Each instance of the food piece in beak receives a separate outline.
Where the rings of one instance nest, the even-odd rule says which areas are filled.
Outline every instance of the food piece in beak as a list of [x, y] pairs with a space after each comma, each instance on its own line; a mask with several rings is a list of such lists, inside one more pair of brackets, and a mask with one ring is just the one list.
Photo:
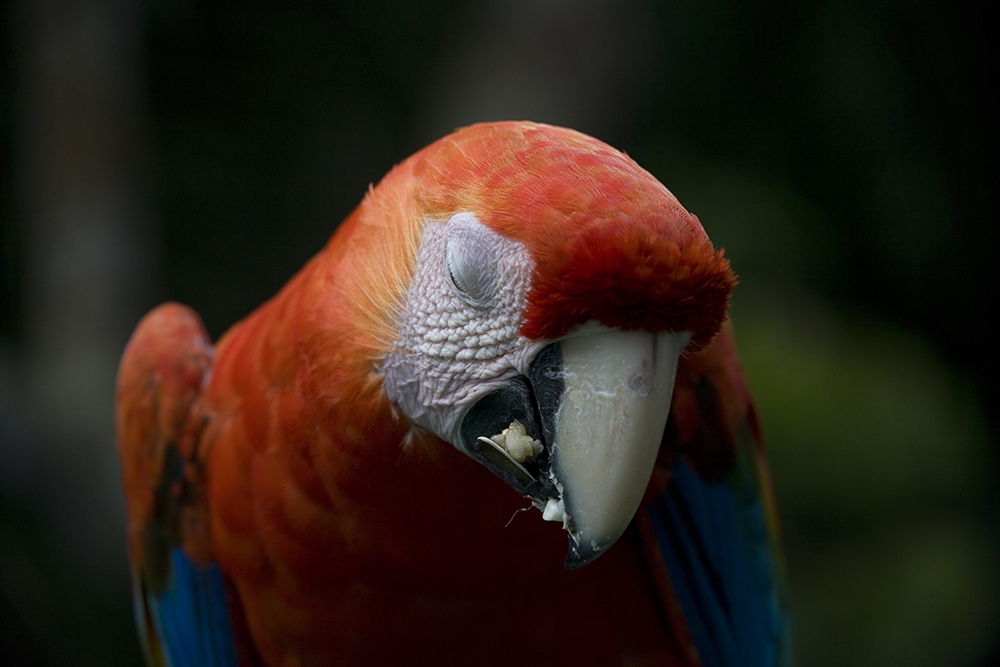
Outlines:
[[540, 350], [525, 375], [515, 376], [506, 386], [480, 399], [463, 420], [460, 432], [462, 448], [536, 505], [546, 520], [561, 521], [570, 536], [566, 567], [577, 568], [593, 560], [618, 539], [633, 518], [648, 484], [667, 420], [679, 356], [690, 338], [690, 333], [626, 331], [589, 324]]

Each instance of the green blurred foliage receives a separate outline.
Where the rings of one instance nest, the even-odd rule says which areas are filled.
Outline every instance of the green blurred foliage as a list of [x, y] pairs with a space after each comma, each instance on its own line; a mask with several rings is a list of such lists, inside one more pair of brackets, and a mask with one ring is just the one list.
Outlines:
[[753, 288], [734, 313], [743, 362], [762, 415], [777, 495], [786, 526], [799, 660], [807, 665], [949, 665], [974, 663], [988, 650], [1000, 627], [1000, 558], [994, 518], [986, 514], [995, 464], [982, 412], [972, 391], [919, 337], [882, 322], [844, 316], [801, 294], [791, 297]]

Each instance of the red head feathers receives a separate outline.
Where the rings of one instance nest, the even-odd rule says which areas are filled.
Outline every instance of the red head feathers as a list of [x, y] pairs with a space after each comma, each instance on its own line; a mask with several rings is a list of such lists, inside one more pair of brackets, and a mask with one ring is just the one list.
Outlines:
[[663, 185], [623, 153], [595, 139], [571, 130], [536, 124], [511, 122], [467, 127], [414, 155], [413, 173], [422, 184], [421, 205], [431, 216], [444, 218], [460, 210], [472, 211], [486, 226], [525, 244], [536, 263], [522, 333], [529, 338], [556, 339], [578, 324], [593, 319], [607, 326], [629, 329], [692, 331], [696, 342], [707, 342], [724, 322], [729, 295], [737, 281], [721, 251], [715, 251], [696, 216], [689, 214]]

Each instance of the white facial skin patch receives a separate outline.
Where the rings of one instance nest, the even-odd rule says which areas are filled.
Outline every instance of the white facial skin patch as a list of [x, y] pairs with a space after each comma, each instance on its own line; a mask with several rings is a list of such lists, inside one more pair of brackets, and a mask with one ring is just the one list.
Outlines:
[[418, 254], [415, 273], [400, 316], [399, 337], [382, 365], [385, 389], [390, 399], [413, 421], [465, 451], [457, 432], [465, 411], [478, 399], [504, 385], [511, 378], [525, 372], [528, 363], [545, 342], [532, 342], [518, 334], [533, 262], [522, 244], [504, 237], [483, 225], [471, 212], [458, 212], [446, 222], [427, 221]]
[[[617, 540], [637, 510], [653, 469], [669, 411], [679, 356], [691, 336], [686, 332], [626, 331], [603, 326], [594, 321], [584, 323], [557, 341], [532, 341], [519, 335], [533, 264], [524, 246], [487, 228], [472, 213], [462, 212], [443, 222], [428, 220], [417, 256], [414, 277], [398, 317], [398, 337], [381, 366], [387, 395], [408, 418], [467, 453], [531, 499], [547, 521], [560, 522], [571, 538], [566, 567], [578, 567], [592, 560]], [[528, 401], [542, 400], [533, 407], [541, 428], [549, 430], [545, 443], [507, 411], [527, 398], [518, 391], [528, 392]], [[499, 413], [482, 422], [483, 433], [475, 417], [497, 407]], [[464, 437], [461, 430], [468, 414], [473, 418]], [[553, 354], [535, 359], [549, 343]]]

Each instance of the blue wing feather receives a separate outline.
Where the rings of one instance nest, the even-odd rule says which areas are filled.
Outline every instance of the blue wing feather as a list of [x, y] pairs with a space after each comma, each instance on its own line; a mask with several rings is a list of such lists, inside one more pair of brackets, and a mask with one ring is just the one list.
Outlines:
[[680, 460], [672, 469], [670, 483], [664, 493], [646, 508], [662, 558], [704, 667], [757, 666], [785, 664], [787, 660], [785, 615], [778, 596], [780, 586], [775, 574], [777, 565], [772, 554], [764, 511], [751, 472], [743, 465], [738, 465], [730, 480], [713, 484], [702, 480], [686, 461]]
[[159, 647], [162, 652], [161, 660], [150, 660], [154, 664], [162, 663], [171, 667], [238, 667], [234, 635], [226, 597], [226, 585], [217, 565], [204, 567], [193, 563], [179, 547], [170, 551], [171, 572], [167, 586], [160, 594], [145, 590], [145, 599], [157, 641], [153, 646], [147, 646], [147, 652], [155, 655]]

